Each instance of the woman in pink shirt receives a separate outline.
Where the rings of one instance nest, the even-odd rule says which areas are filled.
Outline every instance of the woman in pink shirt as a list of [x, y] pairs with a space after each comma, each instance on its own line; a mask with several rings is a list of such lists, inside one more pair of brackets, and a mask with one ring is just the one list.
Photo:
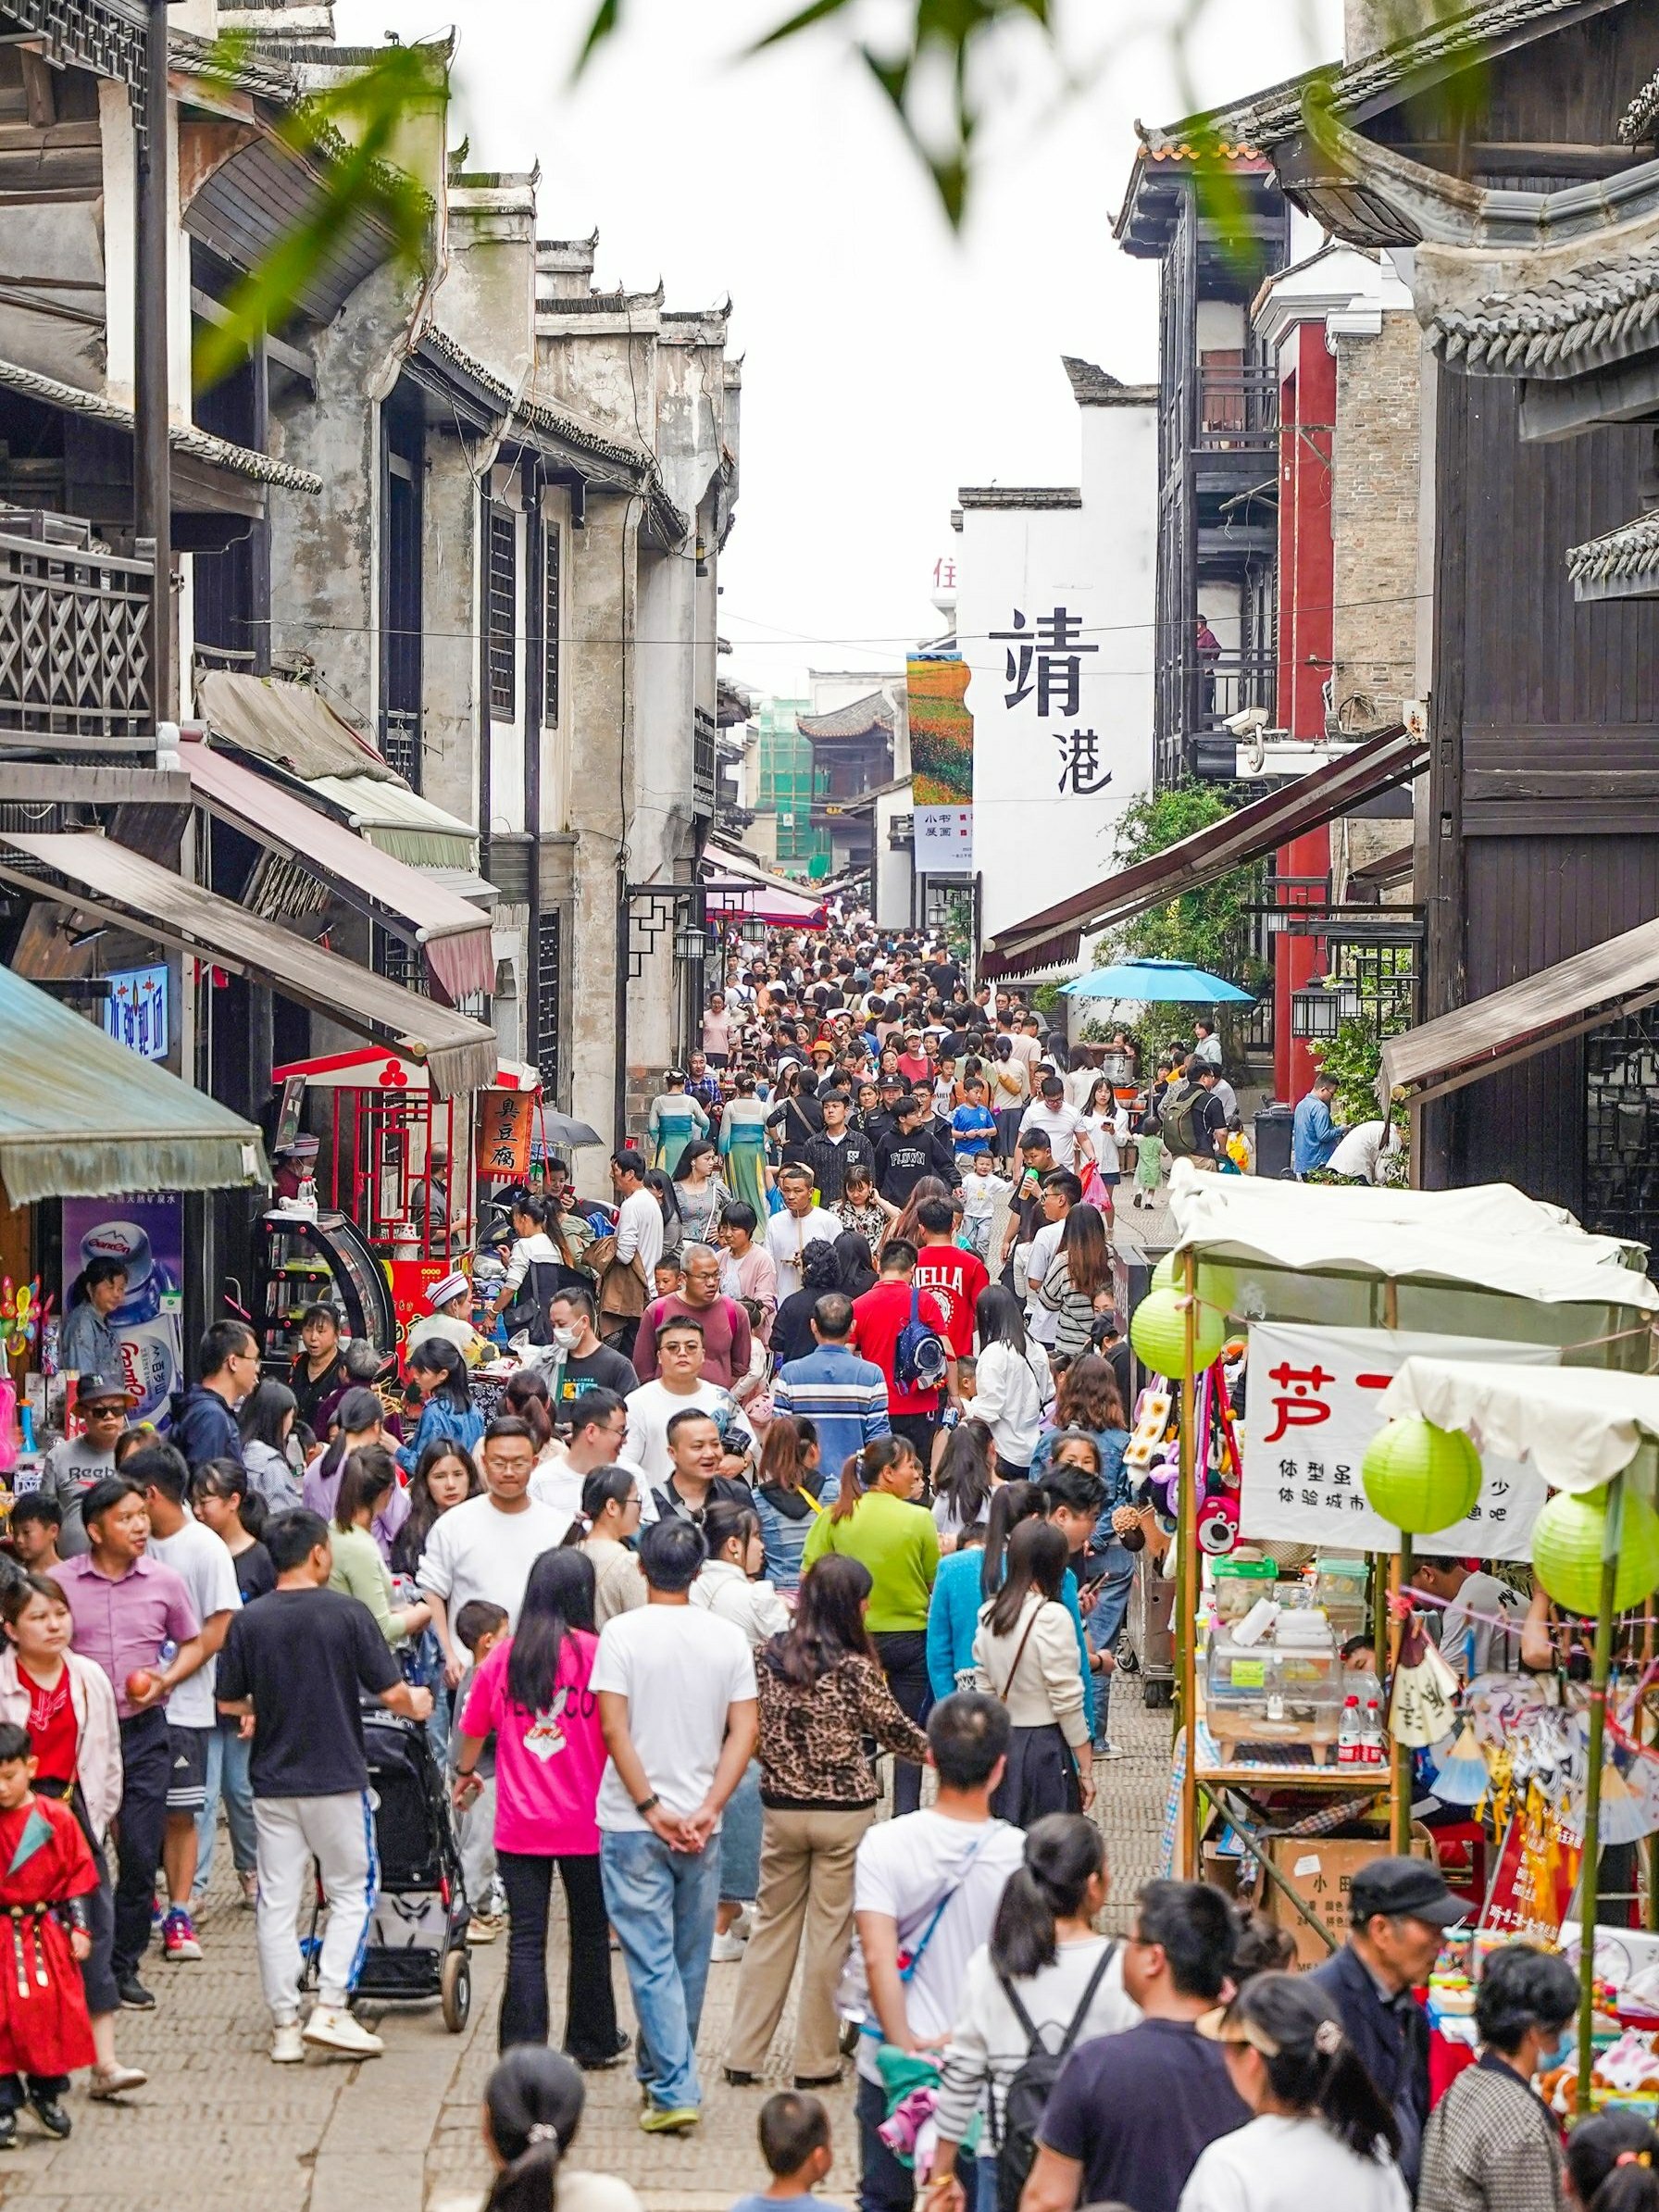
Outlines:
[[456, 1751], [455, 1802], [463, 1810], [482, 1790], [476, 1769], [486, 1737], [494, 1734], [496, 1796], [494, 1837], [498, 1868], [509, 1906], [509, 1947], [497, 2047], [549, 2042], [547, 1935], [553, 1868], [556, 1859], [566, 1898], [570, 1940], [564, 2047], [584, 2070], [610, 2065], [627, 2045], [617, 2029], [610, 1972], [606, 1913], [601, 1887], [596, 1799], [605, 1759], [595, 1697], [589, 1686], [597, 1641], [593, 1627], [594, 1573], [592, 1562], [578, 1547], [544, 1551], [532, 1566], [515, 1633], [493, 1648], [478, 1670], [463, 1710]]

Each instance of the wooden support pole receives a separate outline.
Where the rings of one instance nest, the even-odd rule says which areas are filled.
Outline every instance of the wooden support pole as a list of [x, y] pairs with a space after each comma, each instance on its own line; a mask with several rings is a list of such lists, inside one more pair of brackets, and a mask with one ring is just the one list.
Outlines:
[[1177, 1625], [1181, 1721], [1186, 1732], [1186, 1759], [1182, 1777], [1178, 1862], [1181, 1879], [1196, 1880], [1198, 1868], [1197, 1743], [1196, 1726], [1197, 1493], [1194, 1431], [1196, 1401], [1196, 1254], [1189, 1248], [1180, 1257], [1185, 1299], [1183, 1373], [1181, 1378], [1179, 1451]]
[[[1599, 1892], [1600, 1790], [1603, 1753], [1606, 1697], [1610, 1670], [1616, 1568], [1616, 1536], [1608, 1532], [1614, 1556], [1603, 1558], [1596, 1626], [1590, 1704], [1583, 1848], [1579, 1880], [1580, 1911], [1580, 1999], [1578, 2060], [1578, 2110], [1582, 2115], [1590, 2111], [1591, 2028], [1593, 2015], [1594, 1943]], [[1614, 1478], [1622, 1506], [1622, 1479]]]

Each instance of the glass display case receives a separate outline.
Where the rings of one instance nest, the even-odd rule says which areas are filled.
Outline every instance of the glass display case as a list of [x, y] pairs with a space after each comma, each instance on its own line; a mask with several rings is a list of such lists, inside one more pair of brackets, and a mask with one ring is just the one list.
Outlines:
[[1310, 1609], [1284, 1613], [1268, 1635], [1247, 1645], [1238, 1642], [1225, 1623], [1211, 1631], [1205, 1673], [1204, 1717], [1227, 1763], [1232, 1762], [1237, 1745], [1308, 1745], [1317, 1766], [1334, 1758], [1344, 1696], [1344, 1680], [1337, 1640], [1328, 1621]]

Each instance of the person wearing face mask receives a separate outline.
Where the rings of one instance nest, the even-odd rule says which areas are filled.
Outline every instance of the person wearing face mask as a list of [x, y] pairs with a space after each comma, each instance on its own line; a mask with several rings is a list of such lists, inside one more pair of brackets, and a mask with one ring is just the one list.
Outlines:
[[555, 1356], [547, 1369], [555, 1419], [562, 1423], [572, 1419], [580, 1398], [598, 1388], [623, 1397], [639, 1387], [641, 1378], [630, 1358], [601, 1342], [596, 1331], [596, 1308], [591, 1291], [570, 1284], [560, 1289], [549, 1303], [549, 1320]]
[[1457, 2076], [1432, 2112], [1425, 2133], [1418, 2212], [1560, 2212], [1563, 2197], [1563, 2165], [1558, 2123], [1531, 2084], [1536, 2075], [1561, 2062], [1578, 2006], [1578, 1974], [1565, 1959], [1516, 1942], [1494, 1952], [1484, 1960], [1474, 2013], [1482, 2048], [1478, 2063]]

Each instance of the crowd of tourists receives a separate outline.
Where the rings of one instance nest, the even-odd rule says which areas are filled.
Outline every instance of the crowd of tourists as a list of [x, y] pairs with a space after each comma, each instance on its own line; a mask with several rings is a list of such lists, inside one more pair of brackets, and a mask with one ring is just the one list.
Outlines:
[[[1167, 1534], [1126, 1478], [1130, 1371], [1112, 1295], [1112, 1224], [1132, 1126], [1144, 1160], [1183, 1147], [1224, 1165], [1236, 1118], [1211, 1031], [1137, 1092], [1133, 1040], [1114, 1039], [1108, 1072], [1065, 1049], [1017, 998], [969, 992], [942, 947], [877, 936], [853, 914], [822, 956], [785, 939], [711, 994], [700, 1053], [652, 1105], [649, 1143], [612, 1156], [613, 1212], [594, 1220], [565, 1180], [515, 1198], [515, 1243], [487, 1300], [443, 1283], [407, 1357], [415, 1392], [393, 1410], [329, 1305], [307, 1309], [288, 1379], [261, 1374], [255, 1337], [238, 1319], [212, 1326], [166, 1439], [133, 1430], [118, 1381], [82, 1377], [81, 1427], [14, 1512], [0, 1597], [0, 1846], [19, 1974], [0, 1987], [0, 2147], [28, 2110], [49, 2137], [69, 2132], [69, 2075], [85, 2065], [91, 2097], [120, 2100], [144, 2084], [115, 2049], [120, 2012], [156, 2004], [146, 1956], [189, 1970], [222, 1806], [236, 1884], [252, 1914], [274, 2064], [380, 2054], [351, 1998], [375, 1912], [376, 1855], [363, 1705], [399, 1716], [444, 1776], [475, 1944], [505, 1940], [505, 1972], [485, 2126], [496, 2212], [639, 2212], [629, 2184], [570, 2165], [587, 2072], [631, 2062], [646, 2134], [681, 2136], [699, 2124], [710, 2063], [755, 2103], [766, 2183], [742, 2206], [818, 2205], [836, 2154], [822, 2093], [854, 2070], [860, 2212], [912, 2212], [920, 2169], [937, 2211], [1296, 2212], [1324, 2198], [1368, 2212], [1511, 2206], [1653, 2212], [1613, 2119], [1579, 2129], [1565, 2164], [1527, 2082], [1573, 2009], [1567, 1969], [1517, 1945], [1489, 1961], [1479, 1998], [1484, 2065], [1429, 2113], [1423, 2017], [1411, 1993], [1462, 1908], [1421, 1861], [1383, 1859], [1354, 1880], [1350, 1942], [1326, 1968], [1292, 1978], [1288, 1937], [1207, 1886], [1158, 1880], [1140, 1891], [1124, 1941], [1095, 1932], [1109, 1881], [1095, 1809], [1111, 1781], [1110, 1693], [1132, 1578]], [[501, 1411], [486, 1421], [468, 1389], [469, 1338], [529, 1303], [534, 1319]], [[736, 1970], [724, 2049], [697, 2048], [710, 1972]], [[788, 2088], [764, 2094], [791, 1990], [797, 1989]], [[561, 2020], [548, 1973], [556, 1892], [568, 1939]], [[631, 2036], [617, 2015], [612, 1944], [632, 1997]], [[610, 1246], [579, 1268], [566, 1224]]]

